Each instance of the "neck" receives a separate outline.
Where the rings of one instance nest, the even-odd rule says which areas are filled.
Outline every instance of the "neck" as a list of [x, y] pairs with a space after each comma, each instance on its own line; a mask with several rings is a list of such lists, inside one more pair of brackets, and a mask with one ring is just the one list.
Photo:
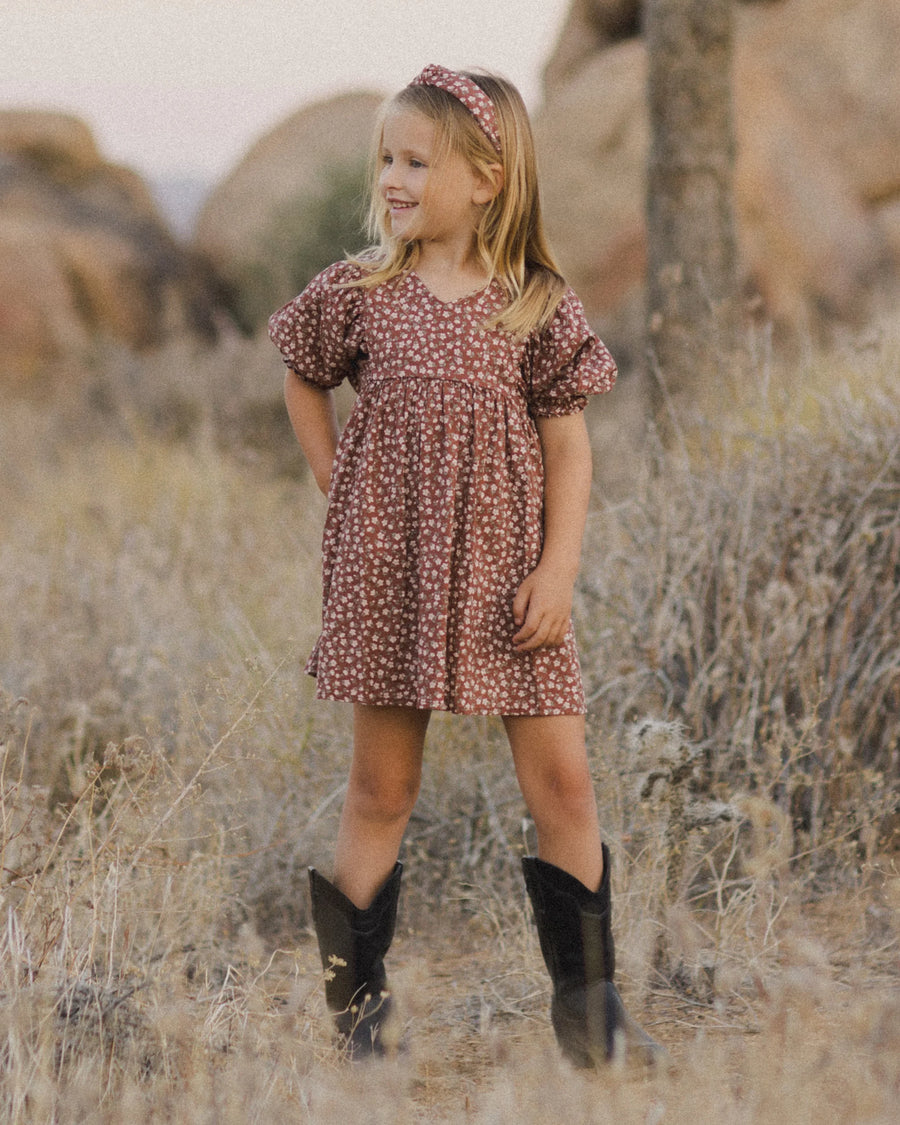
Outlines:
[[421, 242], [419, 248], [419, 253], [415, 268], [416, 272], [422, 280], [448, 290], [459, 290], [464, 293], [488, 281], [489, 273], [477, 255], [474, 244], [456, 245], [441, 243]]

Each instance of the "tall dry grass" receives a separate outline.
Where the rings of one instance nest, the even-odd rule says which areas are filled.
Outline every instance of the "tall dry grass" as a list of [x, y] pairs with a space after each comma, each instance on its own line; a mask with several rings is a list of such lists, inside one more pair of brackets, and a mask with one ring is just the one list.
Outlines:
[[[8, 1121], [382, 1121], [895, 1121], [900, 1106], [897, 840], [900, 430], [895, 351], [846, 349], [785, 377], [760, 365], [759, 383], [712, 426], [693, 425], [673, 452], [646, 447], [634, 460], [626, 493], [596, 490], [579, 593], [579, 627], [590, 704], [591, 748], [604, 829], [614, 848], [621, 989], [642, 1021], [670, 1046], [680, 1070], [640, 1080], [614, 1070], [595, 1078], [572, 1074], [558, 1058], [546, 1018], [548, 990], [518, 873], [518, 856], [534, 843], [498, 726], [489, 720], [434, 718], [422, 794], [405, 849], [407, 876], [392, 975], [410, 1041], [403, 1057], [376, 1069], [347, 1069], [332, 1048], [306, 906], [305, 865], [327, 865], [348, 762], [349, 725], [343, 708], [315, 703], [299, 667], [317, 631], [320, 498], [298, 468], [278, 406], [279, 372], [264, 344], [228, 341], [211, 357], [178, 346], [141, 364], [106, 354], [86, 388], [45, 405], [6, 403], [0, 425], [4, 470], [0, 499], [0, 854], [0, 1103]], [[599, 423], [600, 456], [626, 457]]]

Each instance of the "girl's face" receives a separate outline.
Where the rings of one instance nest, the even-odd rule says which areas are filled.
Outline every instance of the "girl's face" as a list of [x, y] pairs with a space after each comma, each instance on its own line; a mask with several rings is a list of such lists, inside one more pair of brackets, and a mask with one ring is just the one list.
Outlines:
[[481, 208], [493, 197], [493, 189], [475, 172], [464, 158], [452, 153], [444, 156], [436, 168], [437, 138], [435, 124], [416, 110], [396, 108], [389, 111], [383, 126], [379, 188], [389, 210], [391, 230], [394, 235], [408, 241], [439, 242], [473, 240]]

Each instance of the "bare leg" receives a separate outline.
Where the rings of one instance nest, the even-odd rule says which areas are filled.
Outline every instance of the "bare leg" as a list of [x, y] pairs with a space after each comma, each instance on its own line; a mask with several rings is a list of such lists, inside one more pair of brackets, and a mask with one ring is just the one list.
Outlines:
[[520, 788], [536, 827], [539, 857], [573, 875], [593, 892], [599, 885], [604, 870], [596, 802], [587, 759], [584, 717], [579, 715], [537, 717], [505, 717], [504, 722], [509, 739]]
[[354, 705], [354, 748], [347, 793], [341, 817], [335, 854], [334, 883], [360, 910], [367, 908], [391, 872], [397, 859], [402, 838], [419, 792], [424, 743], [430, 712], [407, 708]]

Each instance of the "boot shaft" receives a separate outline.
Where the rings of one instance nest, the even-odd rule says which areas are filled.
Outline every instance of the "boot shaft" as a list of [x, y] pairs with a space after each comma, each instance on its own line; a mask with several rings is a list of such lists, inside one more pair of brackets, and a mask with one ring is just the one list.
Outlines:
[[602, 847], [604, 868], [600, 887], [593, 892], [572, 875], [549, 863], [534, 857], [524, 857], [522, 862], [527, 891], [532, 903], [542, 954], [554, 985], [558, 987], [588, 987], [600, 981], [613, 981], [615, 972], [615, 951], [611, 925], [610, 856], [605, 843]]
[[376, 997], [387, 986], [383, 960], [393, 940], [396, 923], [402, 868], [399, 862], [368, 908], [360, 909], [336, 887], [311, 867], [309, 871], [312, 912], [323, 968], [326, 974], [325, 988], [327, 1004], [332, 1011], [340, 1012], [350, 1008], [356, 998], [366, 993]]

